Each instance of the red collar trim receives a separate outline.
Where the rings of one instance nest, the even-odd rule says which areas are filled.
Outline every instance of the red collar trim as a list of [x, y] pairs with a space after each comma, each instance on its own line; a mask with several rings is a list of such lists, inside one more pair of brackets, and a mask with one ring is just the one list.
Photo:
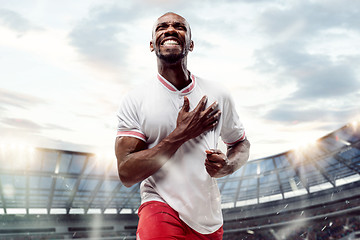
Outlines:
[[191, 78], [192, 82], [185, 88], [180, 91], [176, 89], [173, 85], [162, 76], [158, 73], [157, 77], [158, 79], [161, 83], [164, 86], [169, 90], [173, 92], [179, 92], [183, 94], [189, 93], [190, 92], [194, 89], [195, 85], [195, 77], [192, 73], [191, 76]]

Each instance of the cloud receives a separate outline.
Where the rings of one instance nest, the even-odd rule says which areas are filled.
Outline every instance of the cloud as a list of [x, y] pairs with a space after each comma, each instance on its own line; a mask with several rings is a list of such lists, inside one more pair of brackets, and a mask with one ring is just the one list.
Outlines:
[[25, 130], [31, 132], [40, 132], [44, 127], [32, 121], [27, 119], [13, 118], [2, 118], [0, 122], [10, 127], [14, 127], [13, 128]]
[[[273, 4], [266, 8], [259, 16], [257, 22], [257, 29], [263, 30], [265, 43], [265, 46], [255, 51], [255, 56], [258, 62], [258, 70], [267, 71], [279, 70], [280, 67], [288, 69], [293, 68], [298, 68], [304, 66], [331, 65], [334, 61], [330, 59], [330, 55], [319, 55], [309, 51], [311, 44], [315, 45], [316, 49], [322, 46], [316, 45], [316, 41], [328, 43], [333, 41], [329, 35], [326, 35], [326, 32], [334, 29], [346, 31], [352, 31], [359, 32], [360, 28], [360, 24], [356, 17], [360, 9], [360, 3], [351, 4], [354, 2], [348, 1], [340, 2], [336, 1], [326, 2], [327, 3], [313, 1], [313, 2], [296, 1], [289, 4], [278, 5]], [[345, 39], [349, 36], [344, 33], [338, 36]]]
[[[196, 26], [200, 27], [202, 31], [212, 33], [216, 32], [218, 34], [224, 34], [231, 35], [235, 33], [234, 29], [236, 29], [232, 23], [225, 21], [224, 20], [221, 15], [214, 16], [213, 18], [209, 18], [208, 16], [201, 14], [196, 14], [196, 12], [193, 12], [193, 9], [187, 9], [186, 12], [188, 16], [189, 14], [189, 19], [187, 19], [189, 22], [190, 26]], [[197, 8], [201, 6], [202, 5], [193, 5]]]
[[334, 28], [345, 28], [359, 30], [360, 24], [357, 18], [360, 7], [359, 2], [348, 1], [339, 2], [339, 1], [316, 2], [305, 2], [303, 1], [291, 2], [291, 5], [279, 5], [270, 7], [261, 14], [259, 18], [259, 26], [267, 35], [279, 37], [286, 36], [294, 38], [306, 39], [314, 36], [327, 29]]
[[[295, 91], [292, 97], [286, 100], [292, 101], [304, 99], [310, 100], [335, 98], [340, 97], [344, 98], [354, 94], [360, 90], [360, 83], [358, 79], [357, 72], [359, 60], [354, 61], [354, 54], [345, 53], [340, 51], [332, 51], [331, 46], [334, 46], [341, 41], [347, 41], [346, 44], [351, 44], [349, 36], [349, 30], [359, 35], [360, 25], [355, 19], [356, 14], [360, 9], [360, 3], [349, 6], [346, 2], [341, 4], [332, 0], [332, 4], [319, 2], [306, 3], [302, 1], [298, 1], [294, 4], [282, 5], [273, 5], [265, 10], [258, 18], [258, 25], [265, 35], [267, 44], [261, 48], [254, 51], [255, 64], [253, 65], [253, 69], [262, 73], [266, 73], [273, 74], [276, 84], [282, 85], [291, 83], [297, 85], [297, 91]], [[332, 39], [328, 31], [335, 31], [341, 31], [345, 34], [335, 35], [339, 38]], [[328, 48], [324, 48], [320, 43], [324, 44], [324, 40]]]
[[306, 99], [331, 98], [336, 97], [340, 97], [342, 98], [350, 94], [355, 93], [360, 90], [360, 83], [357, 79], [353, 69], [348, 65], [330, 65], [326, 67], [320, 65], [308, 70], [310, 71], [298, 81], [299, 86], [299, 90], [294, 94], [293, 98]]
[[33, 30], [41, 30], [43, 29], [39, 27], [34, 25], [29, 21], [21, 15], [11, 10], [5, 9], [1, 8], [3, 9], [0, 9], [0, 24], [1, 24], [10, 29], [16, 32], [21, 36], [21, 35]]
[[7, 126], [2, 130], [7, 129], [10, 131], [10, 129], [14, 129], [21, 130], [21, 133], [25, 131], [29, 133], [39, 133], [43, 130], [52, 130], [67, 131], [71, 131], [71, 129], [55, 124], [51, 124], [53, 123], [43, 125], [28, 119], [22, 118], [2, 118], [0, 122], [4, 125]]
[[6, 108], [5, 105], [13, 106], [16, 107], [24, 109], [28, 108], [30, 106], [47, 103], [42, 99], [41, 98], [26, 94], [15, 92], [0, 88], [0, 101], [2, 106], [0, 106], [4, 109]]
[[70, 43], [89, 61], [105, 65], [118, 67], [125, 63], [128, 50], [131, 42], [128, 42], [128, 30], [126, 29], [126, 25], [141, 17], [141, 7], [137, 10], [130, 8], [134, 8], [134, 6], [124, 7], [113, 4], [114, 5], [98, 6], [91, 9], [87, 18], [81, 20], [69, 34]]
[[70, 141], [64, 141], [59, 139], [55, 139], [41, 135], [37, 132], [33, 131], [25, 131], [21, 128], [5, 127], [0, 126], [0, 131], [2, 137], [0, 141], [4, 144], [11, 144], [30, 145], [34, 147], [48, 148], [53, 149], [59, 149], [72, 151], [83, 152], [94, 152], [94, 147], [89, 145], [81, 144], [74, 143]]
[[59, 125], [50, 123], [48, 124], [46, 124], [44, 128], [45, 129], [53, 130], [68, 131], [72, 131], [72, 129]]
[[255, 55], [257, 62], [255, 69], [265, 72], [272, 72], [277, 74], [277, 84], [283, 85], [295, 81], [298, 88], [291, 99], [316, 99], [336, 97], [343, 97], [347, 95], [355, 93], [360, 90], [360, 83], [356, 75], [356, 63], [352, 62], [352, 57], [343, 56], [341, 61], [333, 61], [330, 56], [319, 54], [313, 54], [309, 53], [298, 44], [291, 43], [283, 44], [275, 44], [256, 51]]
[[254, 57], [256, 61], [253, 67], [256, 70], [260, 72], [277, 72], [287, 70], [297, 69], [303, 65], [307, 63], [314, 63], [314, 61], [318, 62], [321, 60], [311, 56], [304, 51], [304, 47], [301, 43], [297, 42], [287, 42], [283, 43], [270, 44], [260, 49], [254, 50]]
[[83, 21], [71, 32], [69, 36], [71, 40], [71, 44], [76, 47], [79, 52], [80, 53], [91, 62], [98, 62], [113, 65], [117, 65], [123, 63], [124, 56], [127, 54], [125, 43], [122, 43], [118, 40], [117, 35], [121, 30], [121, 27], [114, 24], [102, 24], [90, 21]]
[[321, 106], [314, 106], [309, 108], [305, 103], [305, 105], [298, 102], [294, 102], [292, 103], [285, 103], [281, 104], [274, 109], [266, 113], [264, 117], [269, 120], [285, 123], [295, 124], [305, 122], [312, 122], [317, 121], [330, 122], [334, 121], [337, 122], [346, 122], [358, 114], [358, 110], [356, 107], [352, 107], [333, 109], [329, 109], [325, 107]]

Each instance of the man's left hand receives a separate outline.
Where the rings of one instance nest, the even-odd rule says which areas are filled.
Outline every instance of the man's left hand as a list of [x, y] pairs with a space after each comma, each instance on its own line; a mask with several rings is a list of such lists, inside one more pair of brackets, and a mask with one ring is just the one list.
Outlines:
[[205, 165], [206, 170], [211, 177], [213, 177], [217, 178], [225, 176], [224, 171], [220, 170], [225, 170], [228, 165], [228, 160], [225, 154], [218, 150], [210, 149], [212, 150], [205, 150], [206, 154]]

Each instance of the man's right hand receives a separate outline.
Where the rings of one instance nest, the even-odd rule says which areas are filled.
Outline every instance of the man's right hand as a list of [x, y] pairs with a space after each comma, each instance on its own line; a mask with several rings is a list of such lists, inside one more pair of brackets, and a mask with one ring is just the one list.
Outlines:
[[218, 103], [216, 102], [212, 103], [209, 107], [205, 109], [207, 101], [207, 97], [203, 96], [193, 111], [190, 111], [190, 105], [189, 100], [185, 95], [184, 100], [184, 104], [180, 111], [178, 115], [177, 122], [177, 128], [186, 136], [187, 140], [189, 140], [198, 136], [205, 132], [210, 130], [214, 128], [218, 123], [220, 116], [221, 112], [218, 108]]

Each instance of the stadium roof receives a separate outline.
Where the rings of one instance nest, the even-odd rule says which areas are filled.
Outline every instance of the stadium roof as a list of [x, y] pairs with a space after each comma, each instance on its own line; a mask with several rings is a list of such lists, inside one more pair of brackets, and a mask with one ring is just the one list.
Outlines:
[[[108, 214], [135, 213], [140, 204], [139, 183], [130, 188], [124, 187], [119, 180], [116, 167], [116, 160], [112, 157], [104, 157], [89, 153], [40, 148], [35, 148], [2, 143], [0, 147], [0, 214], [97, 214], [101, 213]], [[360, 180], [360, 125], [358, 121], [347, 125], [325, 136], [314, 143], [304, 147], [276, 155], [251, 161], [234, 174], [217, 180], [222, 196], [223, 209], [284, 199], [306, 194], [331, 188]]]

